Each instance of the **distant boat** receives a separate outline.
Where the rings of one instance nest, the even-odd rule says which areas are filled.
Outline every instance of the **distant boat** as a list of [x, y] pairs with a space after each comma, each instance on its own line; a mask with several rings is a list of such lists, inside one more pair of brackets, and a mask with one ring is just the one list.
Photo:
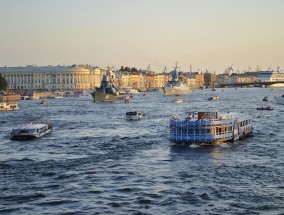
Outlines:
[[115, 86], [116, 89], [118, 93], [119, 92], [120, 95], [129, 94], [137, 94], [140, 92], [136, 89], [134, 89], [130, 87], [120, 87], [122, 86], [116, 88]]
[[268, 101], [268, 97], [267, 96], [263, 98], [263, 101]]
[[141, 111], [129, 111], [131, 112], [126, 112], [126, 116], [127, 120], [138, 120], [142, 119], [145, 115], [145, 113]]
[[192, 90], [190, 88], [180, 81], [178, 79], [177, 62], [175, 67], [173, 71], [172, 72], [172, 79], [166, 83], [166, 84], [163, 89], [166, 96], [176, 96], [188, 94], [192, 93]]
[[30, 98], [30, 96], [26, 95], [25, 96], [21, 96], [21, 100], [29, 100]]
[[208, 98], [208, 100], [220, 100], [220, 97], [218, 95], [214, 95], [214, 96]]
[[16, 101], [4, 101], [0, 102], [0, 112], [5, 111], [18, 110], [19, 108], [19, 107]]
[[175, 103], [182, 103], [186, 100], [182, 99], [179, 98], [175, 100]]
[[37, 96], [29, 96], [29, 99], [27, 100], [38, 100], [41, 99]]
[[126, 94], [138, 94], [139, 93], [138, 90], [134, 89], [127, 89], [126, 92]]
[[263, 107], [258, 107], [255, 109], [260, 110], [273, 110], [273, 108], [269, 106], [264, 107], [262, 106]]
[[14, 140], [28, 140], [38, 138], [43, 136], [51, 132], [52, 130], [52, 125], [50, 122], [46, 121], [41, 121], [39, 122], [31, 122], [24, 125], [17, 127], [19, 128], [12, 129], [11, 135], [11, 139]]
[[100, 87], [96, 87], [96, 89], [91, 94], [94, 100], [94, 102], [114, 102], [119, 100], [123, 100], [127, 97], [126, 96], [125, 94], [120, 94], [119, 92], [114, 86], [108, 75], [103, 75], [103, 76]]
[[39, 103], [44, 105], [48, 103], [44, 100], [40, 100], [42, 101]]

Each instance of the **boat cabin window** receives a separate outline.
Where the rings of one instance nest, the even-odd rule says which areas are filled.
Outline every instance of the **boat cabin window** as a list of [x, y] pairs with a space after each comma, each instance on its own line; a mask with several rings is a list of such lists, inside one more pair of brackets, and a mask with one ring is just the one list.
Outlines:
[[24, 129], [20, 130], [20, 133], [28, 133], [28, 130]]
[[218, 117], [218, 116], [217, 112], [199, 112], [198, 115], [198, 120], [207, 119], [217, 119]]
[[217, 134], [222, 134], [231, 133], [232, 131], [232, 126], [231, 125], [229, 126], [220, 126], [216, 127], [216, 134], [219, 135]]

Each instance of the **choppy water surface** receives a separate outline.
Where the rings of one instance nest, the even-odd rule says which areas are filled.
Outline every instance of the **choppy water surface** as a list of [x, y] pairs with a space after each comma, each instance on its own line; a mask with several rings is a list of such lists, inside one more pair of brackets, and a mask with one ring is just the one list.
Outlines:
[[[0, 212], [32, 214], [147, 214], [284, 214], [284, 136], [283, 132], [284, 106], [274, 104], [273, 96], [284, 94], [284, 89], [241, 88], [212, 91], [195, 91], [192, 95], [183, 96], [185, 103], [177, 104], [173, 102], [177, 97], [166, 97], [161, 93], [148, 93], [145, 97], [141, 94], [135, 95], [130, 104], [118, 103], [94, 103], [90, 98], [65, 98], [61, 100], [47, 100], [48, 106], [39, 105], [39, 101], [19, 101], [20, 111], [0, 113]], [[208, 147], [190, 146], [191, 147], [173, 145], [168, 139], [169, 133], [168, 125], [169, 117], [174, 114], [183, 114], [187, 109], [195, 110], [215, 107], [223, 111], [245, 112], [252, 116], [256, 135], [242, 141]], [[38, 140], [21, 142], [9, 140], [9, 131], [18, 125], [30, 120], [47, 118], [53, 123], [54, 129], [52, 133]], [[142, 110], [147, 114], [143, 120], [135, 122], [125, 121], [125, 111]], [[264, 96], [268, 96], [270, 105], [274, 107], [274, 111], [257, 111], [255, 107], [266, 104], [262, 100]], [[217, 93], [221, 96], [221, 101], [207, 101], [208, 97]]]

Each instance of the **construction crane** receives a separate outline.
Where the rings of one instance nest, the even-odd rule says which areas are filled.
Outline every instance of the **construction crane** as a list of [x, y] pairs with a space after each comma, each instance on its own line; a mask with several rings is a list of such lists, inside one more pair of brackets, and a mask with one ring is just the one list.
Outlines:
[[149, 72], [151, 72], [151, 68], [150, 64], [149, 64], [146, 69], [147, 74]]
[[226, 68], [224, 74], [228, 75], [232, 74], [230, 73], [234, 71], [233, 68], [233, 63], [232, 65]]

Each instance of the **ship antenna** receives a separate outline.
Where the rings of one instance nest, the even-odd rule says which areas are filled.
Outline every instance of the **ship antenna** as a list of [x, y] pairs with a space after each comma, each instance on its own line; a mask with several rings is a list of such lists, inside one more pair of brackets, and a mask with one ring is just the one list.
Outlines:
[[176, 69], [181, 68], [177, 66], [178, 64], [177, 60], [175, 63], [175, 67], [172, 68]]

